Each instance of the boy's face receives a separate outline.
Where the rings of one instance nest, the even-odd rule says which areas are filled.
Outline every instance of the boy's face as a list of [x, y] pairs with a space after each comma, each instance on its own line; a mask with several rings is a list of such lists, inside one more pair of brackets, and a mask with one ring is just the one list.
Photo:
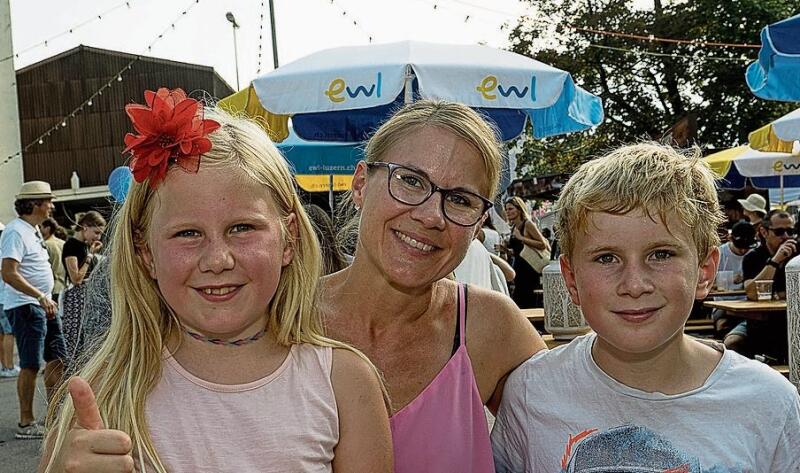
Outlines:
[[668, 217], [671, 232], [657, 217], [655, 222], [638, 209], [625, 215], [591, 212], [587, 217], [586, 231], [575, 234], [574, 248], [570, 258], [561, 257], [562, 271], [573, 302], [581, 307], [586, 320], [599, 337], [619, 354], [640, 355], [659, 350], [673, 340], [678, 340], [695, 300], [706, 296], [714, 280], [719, 260], [719, 252], [715, 247], [701, 262], [689, 229], [675, 217]]

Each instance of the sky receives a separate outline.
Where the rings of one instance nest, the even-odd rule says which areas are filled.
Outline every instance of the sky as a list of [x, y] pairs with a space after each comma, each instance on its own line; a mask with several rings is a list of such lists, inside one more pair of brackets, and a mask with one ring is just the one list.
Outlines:
[[[81, 44], [101, 48], [211, 66], [236, 90], [237, 83], [232, 24], [226, 20], [226, 12], [232, 12], [240, 26], [236, 33], [238, 56], [239, 88], [244, 88], [257, 76], [260, 30], [264, 33], [261, 42], [261, 74], [273, 69], [272, 48], [267, 0], [76, 0], [10, 0], [12, 27], [15, 69], [23, 68]], [[494, 0], [490, 2], [479, 0], [274, 0], [279, 64], [283, 65], [316, 51], [338, 46], [357, 45], [383, 43], [407, 40], [468, 44], [484, 43], [496, 47], [508, 47], [508, 28], [500, 28], [505, 24], [513, 26], [526, 9], [526, 3], [515, 0]]]

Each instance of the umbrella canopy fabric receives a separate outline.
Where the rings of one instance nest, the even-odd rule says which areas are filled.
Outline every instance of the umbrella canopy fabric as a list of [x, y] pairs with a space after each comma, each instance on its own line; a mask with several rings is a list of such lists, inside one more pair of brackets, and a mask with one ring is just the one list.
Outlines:
[[406, 41], [387, 44], [336, 48], [317, 52], [254, 79], [253, 85], [262, 105], [272, 114], [291, 115], [295, 131], [305, 140], [362, 141], [399, 107], [417, 98], [442, 99], [460, 102], [480, 110], [496, 123], [504, 140], [514, 138], [524, 130], [527, 120], [532, 124], [534, 137], [540, 138], [587, 129], [600, 124], [603, 119], [602, 100], [575, 85], [569, 73], [515, 53], [477, 45], [451, 45]]
[[794, 142], [800, 139], [800, 108], [755, 131], [749, 134], [750, 147], [759, 151], [793, 153], [798, 146]]
[[302, 140], [290, 126], [287, 140], [275, 145], [292, 165], [296, 175], [345, 175], [352, 176], [357, 163], [363, 158], [363, 149], [359, 143], [326, 142]]
[[224, 98], [218, 102], [219, 107], [233, 115], [242, 114], [254, 119], [259, 125], [267, 131], [271, 139], [276, 142], [280, 142], [289, 136], [288, 117], [284, 117], [270, 114], [261, 106], [252, 84], [249, 87]]
[[[740, 189], [746, 186], [746, 178], [750, 178], [754, 186], [759, 188], [776, 189], [783, 187], [800, 187], [800, 156], [795, 156], [785, 153], [765, 153], [754, 150], [745, 145], [724, 150], [705, 157], [704, 160], [715, 173], [723, 179], [722, 187], [728, 189]], [[783, 184], [780, 182], [783, 175]]]
[[800, 14], [765, 27], [761, 32], [762, 47], [759, 52], [759, 59], [748, 66], [746, 73], [746, 81], [753, 94], [762, 99], [784, 101], [800, 101]]

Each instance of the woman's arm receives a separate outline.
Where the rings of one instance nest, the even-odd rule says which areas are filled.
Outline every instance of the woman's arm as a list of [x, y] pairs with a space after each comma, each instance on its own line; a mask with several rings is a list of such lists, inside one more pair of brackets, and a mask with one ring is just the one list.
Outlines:
[[383, 397], [379, 379], [367, 362], [351, 351], [344, 349], [334, 349], [331, 378], [339, 413], [339, 442], [335, 449], [333, 464], [333, 472], [362, 472], [391, 473], [393, 469], [392, 444], [387, 410]]
[[525, 224], [524, 229], [525, 231], [522, 239], [523, 243], [533, 248], [540, 250], [549, 250], [550, 245], [541, 232], [536, 224], [529, 219]]
[[68, 275], [73, 285], [80, 285], [83, 281], [90, 265], [89, 260], [92, 255], [88, 255], [83, 264], [79, 269], [78, 264], [78, 258], [75, 256], [69, 256], [65, 257], [65, 264]]
[[546, 346], [540, 336], [511, 299], [496, 292], [481, 289], [470, 285], [468, 305], [467, 332], [467, 348], [473, 361], [473, 368], [482, 400], [494, 415], [499, 407], [506, 377], [519, 365]]
[[509, 282], [513, 281], [516, 275], [515, 271], [512, 267], [507, 261], [500, 257], [494, 254], [489, 253], [492, 263], [499, 267], [504, 276], [505, 280]]

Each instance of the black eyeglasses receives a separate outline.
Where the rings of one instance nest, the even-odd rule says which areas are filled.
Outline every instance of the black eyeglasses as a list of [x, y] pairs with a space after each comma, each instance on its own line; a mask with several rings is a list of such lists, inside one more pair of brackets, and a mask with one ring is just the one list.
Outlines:
[[420, 171], [392, 163], [380, 162], [369, 162], [367, 167], [386, 167], [389, 171], [387, 184], [390, 195], [396, 200], [407, 205], [418, 206], [425, 202], [436, 192], [440, 192], [442, 196], [441, 205], [443, 215], [449, 220], [459, 226], [469, 227], [477, 223], [481, 218], [493, 205], [491, 201], [477, 194], [461, 189], [447, 189], [439, 187], [432, 183], [426, 174]]
[[775, 236], [780, 237], [787, 235], [791, 237], [795, 236], [797, 231], [793, 228], [769, 228], [768, 230], [772, 232]]

